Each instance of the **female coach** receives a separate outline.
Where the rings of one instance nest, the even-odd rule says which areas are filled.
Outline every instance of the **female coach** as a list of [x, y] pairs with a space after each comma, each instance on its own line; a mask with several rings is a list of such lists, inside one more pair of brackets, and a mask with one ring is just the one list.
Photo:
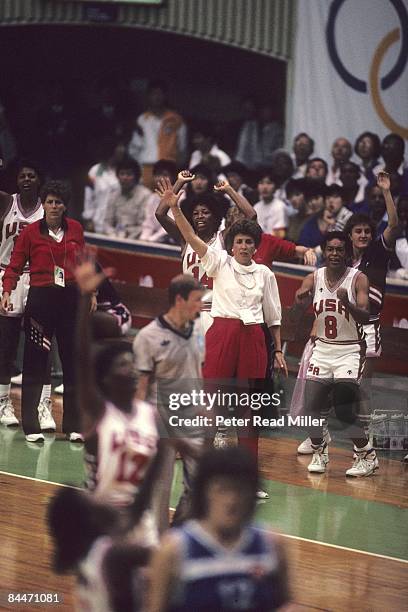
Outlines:
[[[78, 293], [73, 271], [78, 258], [85, 246], [82, 227], [78, 222], [66, 217], [66, 210], [69, 199], [69, 191], [62, 181], [48, 181], [42, 189], [40, 196], [44, 211], [44, 218], [27, 226], [17, 239], [10, 261], [3, 278], [3, 295], [1, 305], [3, 311], [8, 311], [12, 306], [10, 298], [11, 291], [15, 288], [27, 261], [30, 267], [30, 285], [25, 312], [25, 337], [22, 396], [22, 423], [27, 442], [41, 442], [45, 439], [41, 433], [38, 419], [37, 408], [46, 371], [52, 338], [55, 332], [63, 370], [64, 393], [62, 430], [70, 441], [81, 441], [79, 414], [75, 399], [74, 388], [74, 333], [78, 299]], [[91, 308], [97, 307], [95, 299]]]

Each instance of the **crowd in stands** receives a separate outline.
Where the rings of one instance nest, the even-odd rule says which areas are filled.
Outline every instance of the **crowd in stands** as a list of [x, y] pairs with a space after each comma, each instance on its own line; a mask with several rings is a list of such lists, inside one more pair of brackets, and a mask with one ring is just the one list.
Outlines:
[[[167, 89], [164, 83], [155, 80], [147, 89], [145, 110], [131, 120], [128, 111], [122, 113], [110, 88], [102, 87], [91, 120], [85, 147], [92, 143], [95, 152], [100, 152], [99, 162], [90, 166], [85, 187], [82, 220], [86, 230], [117, 237], [157, 242], [172, 242], [154, 216], [159, 200], [155, 190], [160, 179], [167, 178], [174, 182], [179, 170], [188, 168], [196, 177], [188, 187], [189, 196], [211, 193], [218, 179], [225, 179], [255, 207], [259, 223], [263, 231], [316, 250], [329, 230], [342, 230], [352, 213], [366, 213], [373, 219], [379, 235], [386, 225], [387, 219], [384, 199], [375, 177], [381, 167], [390, 174], [392, 194], [397, 204], [401, 223], [401, 230], [392, 264], [393, 274], [404, 278], [408, 277], [407, 263], [408, 251], [406, 228], [408, 185], [408, 165], [404, 158], [405, 142], [399, 134], [389, 134], [381, 141], [378, 135], [367, 131], [357, 136], [354, 145], [345, 137], [338, 137], [332, 144], [330, 160], [315, 156], [313, 136], [302, 132], [294, 138], [291, 152], [283, 149], [283, 127], [276, 119], [271, 104], [255, 106], [252, 100], [246, 100], [244, 117], [236, 132], [235, 147], [227, 146], [225, 151], [220, 129], [207, 122], [188, 122], [167, 104]], [[54, 177], [64, 174], [63, 170], [72, 166], [69, 156], [73, 154], [69, 139], [71, 117], [66, 112], [61, 88], [55, 85], [49, 108], [39, 113], [38, 126], [44, 125], [42, 140], [49, 138], [43, 149], [48, 150], [47, 173]], [[3, 107], [0, 107], [0, 145], [4, 168], [17, 156], [16, 142], [10, 130]]]

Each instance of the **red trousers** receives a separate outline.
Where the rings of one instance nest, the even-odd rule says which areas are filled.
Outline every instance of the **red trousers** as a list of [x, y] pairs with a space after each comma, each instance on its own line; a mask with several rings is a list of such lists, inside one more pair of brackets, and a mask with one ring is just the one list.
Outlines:
[[[267, 365], [267, 353], [265, 343], [265, 337], [261, 325], [253, 325], [245, 326], [241, 320], [216, 317], [206, 336], [206, 355], [203, 373], [205, 379], [237, 379], [241, 381], [248, 379], [265, 379]], [[258, 433], [251, 420], [248, 428], [242, 428], [238, 435], [239, 444], [245, 447], [257, 458], [258, 450]], [[252, 409], [248, 409], [246, 416], [251, 417]]]

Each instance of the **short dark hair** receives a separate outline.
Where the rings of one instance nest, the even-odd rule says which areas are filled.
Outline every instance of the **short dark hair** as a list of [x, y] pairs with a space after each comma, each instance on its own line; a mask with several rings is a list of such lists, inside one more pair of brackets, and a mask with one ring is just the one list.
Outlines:
[[226, 215], [230, 206], [228, 201], [224, 196], [207, 192], [200, 195], [192, 195], [188, 197], [182, 202], [180, 207], [183, 213], [192, 225], [193, 212], [196, 207], [200, 205], [206, 206], [211, 212], [214, 218], [214, 230], [217, 231], [220, 225], [222, 220]]
[[169, 305], [172, 306], [175, 304], [176, 296], [179, 295], [186, 301], [192, 291], [204, 291], [205, 289], [201, 283], [192, 276], [186, 274], [182, 274], [178, 275], [171, 280], [168, 291]]
[[136, 160], [129, 156], [125, 156], [116, 166], [116, 173], [118, 177], [120, 170], [131, 170], [135, 176], [136, 183], [140, 180], [141, 172], [140, 166]]
[[48, 180], [42, 187], [40, 191], [40, 199], [43, 204], [49, 194], [57, 195], [63, 202], [65, 206], [68, 206], [70, 200], [71, 194], [70, 186], [67, 182], [59, 180]]
[[109, 340], [109, 341], [95, 346], [95, 352], [93, 362], [95, 381], [95, 383], [103, 395], [106, 393], [104, 381], [108, 374], [114, 360], [118, 356], [125, 353], [133, 354], [131, 346], [125, 341], [117, 339], [119, 340]]
[[261, 241], [263, 231], [257, 222], [250, 220], [246, 219], [242, 219], [235, 222], [231, 226], [226, 233], [224, 240], [227, 252], [231, 252], [233, 244], [235, 237], [239, 234], [247, 235], [252, 237], [255, 243], [255, 247], [257, 248]]
[[303, 137], [308, 139], [310, 143], [312, 151], [313, 153], [315, 143], [314, 141], [307, 133], [303, 132], [298, 134], [294, 137], [293, 143], [294, 141], [294, 143], [298, 140]]
[[333, 196], [337, 196], [342, 198], [343, 202], [345, 197], [345, 196], [343, 187], [335, 183], [332, 184], [326, 187], [326, 192], [325, 197]]
[[326, 161], [322, 158], [318, 157], [313, 157], [307, 161], [307, 170], [311, 164], [315, 161], [319, 161], [323, 163], [324, 166], [327, 174], [328, 171], [328, 165]]
[[378, 135], [369, 131], [366, 131], [359, 135], [355, 142], [354, 151], [357, 155], [358, 146], [361, 140], [365, 138], [370, 138], [373, 144], [373, 158], [379, 158], [381, 151], [381, 143], [380, 139]]
[[307, 184], [305, 179], [301, 178], [297, 179], [289, 179], [289, 180], [286, 185], [285, 189], [286, 191], [286, 195], [288, 198], [295, 194], [300, 193], [305, 194], [307, 188]]
[[276, 184], [279, 182], [275, 172], [273, 168], [269, 166], [263, 166], [256, 169], [256, 179], [257, 183], [258, 183], [266, 178], [267, 178], [272, 182]]
[[255, 508], [259, 477], [256, 462], [253, 456], [245, 449], [238, 447], [233, 448], [219, 449], [212, 449], [206, 452], [201, 458], [198, 464], [197, 470], [192, 489], [191, 506], [191, 516], [196, 519], [201, 519], [207, 516], [208, 508], [206, 493], [207, 488], [212, 479], [219, 477], [224, 477], [236, 482], [239, 487], [240, 483], [249, 486], [252, 497], [247, 519], [249, 520]]
[[28, 158], [21, 158], [14, 163], [15, 175], [16, 179], [23, 168], [29, 168], [35, 171], [39, 179], [40, 185], [41, 185], [44, 179], [44, 174], [42, 168], [35, 161]]
[[348, 240], [353, 228], [358, 225], [366, 225], [370, 226], [371, 230], [372, 238], [375, 239], [376, 235], [376, 225], [368, 215], [364, 213], [354, 213], [347, 221], [343, 231], [346, 236]]
[[222, 173], [226, 175], [229, 174], [236, 174], [240, 176], [246, 183], [248, 175], [248, 170], [246, 166], [242, 162], [234, 160], [222, 168]]
[[161, 159], [156, 162], [153, 166], [153, 175], [159, 175], [165, 172], [169, 174], [173, 183], [175, 179], [177, 174], [177, 166], [175, 162], [171, 160]]
[[344, 232], [336, 230], [332, 231], [327, 232], [322, 241], [320, 246], [322, 250], [323, 251], [324, 251], [327, 245], [327, 243], [335, 239], [339, 240], [345, 243], [345, 246], [347, 246], [347, 238]]
[[325, 197], [327, 192], [327, 186], [324, 182], [311, 179], [306, 179], [305, 199], [308, 200], [314, 197], [320, 196]]

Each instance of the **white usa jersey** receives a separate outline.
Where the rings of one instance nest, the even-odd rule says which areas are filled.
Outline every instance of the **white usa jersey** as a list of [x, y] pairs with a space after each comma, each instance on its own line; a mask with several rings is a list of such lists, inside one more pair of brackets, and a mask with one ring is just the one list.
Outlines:
[[[184, 251], [182, 259], [183, 273], [191, 275], [197, 280], [206, 288], [212, 292], [213, 287], [213, 279], [207, 276], [202, 266], [201, 261], [197, 254], [189, 244], [187, 244]], [[221, 230], [218, 231], [215, 238], [207, 244], [220, 251], [225, 249]], [[210, 292], [206, 293], [202, 308], [203, 311], [211, 311], [212, 296]]]
[[88, 469], [88, 488], [93, 491], [98, 498], [105, 502], [120, 506], [128, 505], [132, 503], [150, 463], [156, 454], [158, 441], [158, 434], [155, 417], [155, 410], [151, 405], [139, 400], [135, 400], [132, 411], [128, 413], [123, 412], [111, 403], [107, 401], [104, 415], [97, 424], [95, 435], [88, 436], [85, 442], [86, 453], [85, 457]]
[[[28, 214], [24, 212], [20, 202], [19, 194], [13, 194], [11, 203], [4, 216], [2, 221], [1, 228], [0, 257], [0, 268], [4, 270], [10, 262], [11, 255], [16, 239], [23, 229], [28, 225], [43, 218], [43, 208], [39, 199], [34, 209], [30, 210]], [[23, 271], [28, 271], [28, 265]]]
[[355, 321], [347, 307], [341, 303], [337, 296], [337, 290], [343, 288], [347, 290], [348, 298], [351, 304], [356, 304], [356, 295], [355, 284], [360, 271], [353, 268], [347, 268], [343, 276], [333, 287], [329, 287], [326, 274], [326, 267], [316, 270], [314, 277], [314, 288], [313, 309], [316, 319], [316, 336], [322, 341], [328, 343], [343, 344], [356, 343], [361, 342], [364, 338], [363, 326]]

